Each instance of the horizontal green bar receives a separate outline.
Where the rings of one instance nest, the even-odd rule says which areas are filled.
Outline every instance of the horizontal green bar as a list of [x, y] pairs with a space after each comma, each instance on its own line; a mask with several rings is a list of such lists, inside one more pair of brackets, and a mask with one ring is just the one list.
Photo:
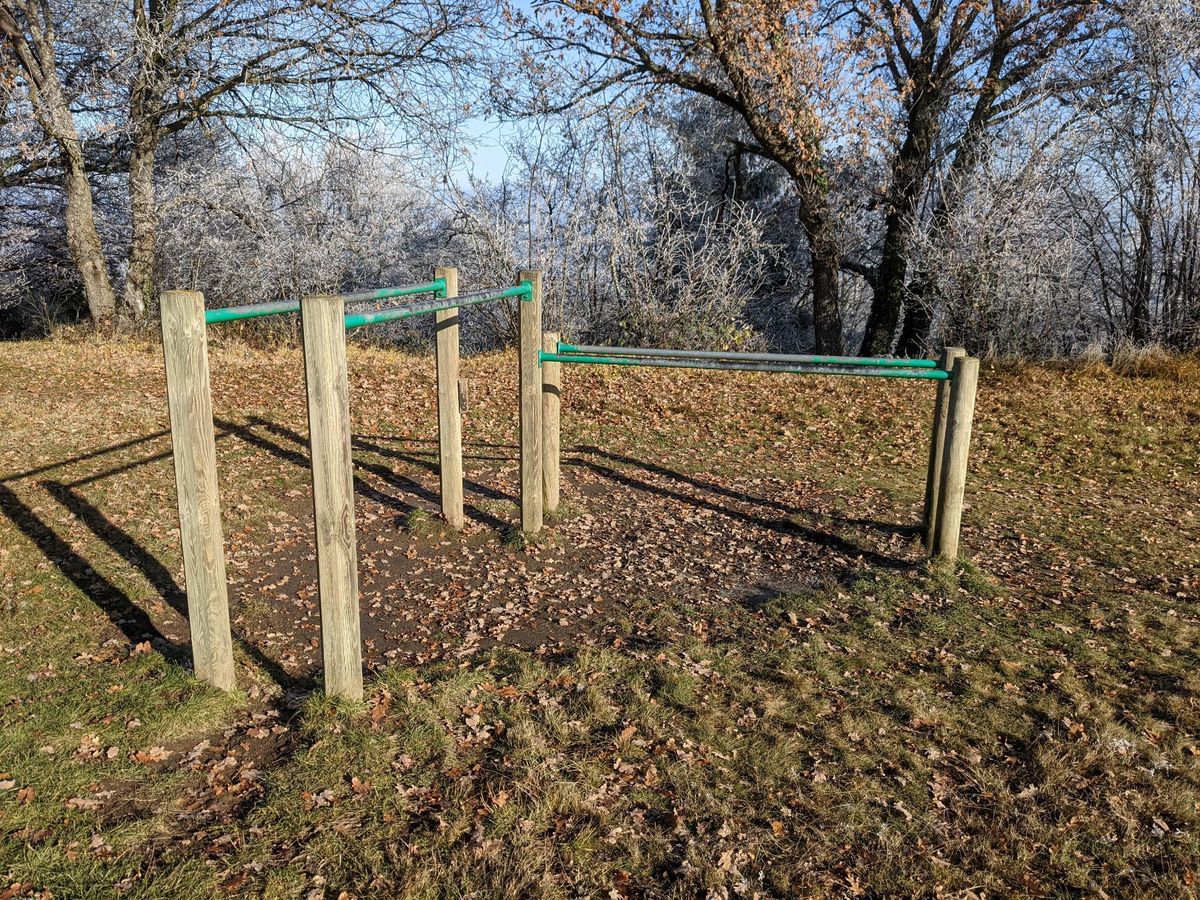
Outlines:
[[680, 359], [732, 360], [789, 365], [795, 364], [808, 365], [857, 366], [876, 368], [922, 368], [935, 369], [939, 366], [935, 360], [882, 357], [867, 357], [781, 354], [695, 350], [670, 350], [651, 348], [608, 347], [587, 345], [573, 345], [560, 342], [557, 346], [558, 353], [616, 357], [638, 357]]
[[446, 281], [442, 277], [424, 284], [387, 288], [339, 295], [346, 302], [354, 302], [387, 299], [423, 293], [443, 293], [446, 288]]
[[[205, 315], [206, 325], [274, 315], [300, 312], [300, 301], [279, 301], [206, 310]], [[427, 283], [385, 288], [339, 295], [346, 302], [355, 302], [386, 299], [423, 293], [443, 293], [446, 288], [445, 279], [439, 278]]]
[[565, 353], [549, 353], [542, 350], [539, 354], [539, 362], [551, 362], [608, 365], [700, 369], [723, 371], [754, 371], [799, 374], [921, 379], [926, 380], [948, 380], [949, 373], [940, 369], [908, 369], [880, 367], [813, 365], [786, 365], [752, 361], [734, 361], [722, 362], [717, 360], [611, 357]]
[[368, 312], [347, 314], [345, 318], [346, 330], [371, 325], [381, 324], [414, 316], [479, 304], [514, 297], [532, 297], [532, 284], [523, 281], [519, 285], [497, 291], [463, 295], [451, 298], [440, 297], [436, 299], [403, 306]]
[[268, 303], [211, 309], [205, 311], [205, 324], [214, 324], [280, 314], [298, 312], [300, 307], [299, 301], [281, 301]]

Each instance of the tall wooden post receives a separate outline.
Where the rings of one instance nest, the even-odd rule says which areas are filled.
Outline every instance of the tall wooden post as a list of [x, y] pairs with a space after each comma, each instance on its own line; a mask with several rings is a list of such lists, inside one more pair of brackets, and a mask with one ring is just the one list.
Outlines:
[[[560, 498], [560, 408], [561, 386], [561, 363], [548, 361], [542, 363], [542, 439], [543, 491], [544, 511], [550, 515], [558, 510]], [[556, 353], [560, 334], [555, 332], [544, 334], [543, 349], [549, 353]]]
[[979, 359], [970, 357], [961, 357], [955, 360], [951, 374], [950, 407], [947, 422], [947, 433], [940, 488], [940, 507], [937, 513], [933, 555], [956, 559], [958, 552], [968, 459], [979, 367]]
[[194, 671], [198, 678], [226, 691], [236, 687], [215, 453], [203, 295], [199, 292], [169, 291], [161, 295], [160, 304], [170, 423]]
[[[939, 505], [940, 486], [951, 388], [950, 380], [938, 381], [935, 398], [923, 511], [921, 538], [927, 550], [932, 550], [936, 524], [936, 516]], [[955, 360], [966, 355], [965, 349], [960, 347], [944, 347], [939, 360], [939, 368], [950, 372]]]
[[[441, 500], [443, 516], [453, 529], [461, 529], [464, 523], [463, 502], [462, 424], [460, 411], [459, 380], [460, 339], [459, 308], [436, 312], [436, 356], [439, 435]], [[435, 277], [446, 281], [445, 297], [450, 298], [458, 296], [457, 269], [452, 267], [440, 267], [435, 270]]]
[[519, 273], [519, 280], [531, 282], [532, 288], [530, 299], [520, 299], [519, 378], [520, 419], [521, 525], [523, 533], [530, 535], [539, 533], [543, 522], [542, 441], [541, 423], [542, 415], [542, 383], [537, 356], [542, 346], [541, 317], [542, 284], [540, 272], [526, 270]]
[[303, 297], [301, 307], [309, 425], [325, 690], [328, 694], [359, 700], [363, 692], [351, 439], [343, 300], [334, 296]]

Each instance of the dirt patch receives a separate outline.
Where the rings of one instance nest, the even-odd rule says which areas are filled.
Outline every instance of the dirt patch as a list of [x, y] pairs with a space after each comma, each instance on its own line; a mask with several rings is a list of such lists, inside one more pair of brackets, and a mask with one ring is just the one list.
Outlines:
[[[718, 628], [731, 599], [751, 608], [762, 599], [848, 578], [867, 564], [901, 570], [920, 563], [921, 553], [911, 522], [919, 511], [898, 507], [880, 496], [861, 496], [857, 507], [812, 483], [766, 478], [710, 480], [593, 448], [570, 448], [564, 455], [563, 515], [552, 519], [538, 541], [516, 545], [516, 473], [510, 460], [472, 466], [466, 492], [467, 526], [458, 534], [439, 520], [433, 458], [403, 474], [369, 458], [359, 462], [356, 475], [360, 600], [366, 668], [466, 657], [502, 644], [559, 656], [585, 646], [638, 640], [640, 627], [665, 606], [686, 607]], [[311, 510], [298, 502], [266, 532], [238, 535], [238, 541], [260, 542], [240, 554], [230, 587], [234, 611], [242, 635], [293, 677], [311, 676], [320, 669], [320, 620]]]

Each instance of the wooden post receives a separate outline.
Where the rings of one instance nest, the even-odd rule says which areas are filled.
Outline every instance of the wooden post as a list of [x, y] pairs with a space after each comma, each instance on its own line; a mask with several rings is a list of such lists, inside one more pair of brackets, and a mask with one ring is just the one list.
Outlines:
[[198, 678], [224, 690], [234, 689], [236, 681], [232, 645], [216, 463], [203, 296], [200, 292], [169, 291], [162, 294], [160, 302], [168, 400], [194, 672]]
[[303, 297], [301, 306], [306, 385], [307, 389], [323, 659], [326, 693], [355, 700], [361, 699], [363, 691], [355, 527], [354, 496], [344, 318], [344, 304], [338, 296]]
[[[459, 359], [460, 341], [459, 308], [436, 312], [436, 350], [441, 500], [443, 516], [453, 529], [461, 529], [464, 523], [463, 502], [462, 426], [459, 399]], [[457, 297], [457, 268], [440, 267], [435, 270], [435, 278], [446, 279], [445, 295], [449, 298]]]
[[[542, 364], [542, 439], [543, 491], [544, 511], [550, 515], [558, 510], [560, 498], [560, 408], [561, 386], [561, 363], [547, 361]], [[559, 339], [559, 333], [545, 333], [543, 341], [543, 349], [550, 353], [556, 352]]]
[[947, 422], [947, 433], [940, 489], [940, 507], [937, 513], [933, 555], [957, 559], [970, 442], [978, 376], [979, 359], [970, 357], [961, 357], [955, 360], [951, 375], [950, 407]]
[[[945, 444], [946, 428], [950, 399], [950, 380], [938, 381], [935, 399], [923, 512], [921, 539], [927, 550], [931, 550], [936, 529], [936, 514], [939, 507], [940, 486]], [[965, 349], [960, 347], [944, 347], [939, 360], [939, 367], [949, 373], [956, 359], [966, 355]]]
[[527, 536], [541, 531], [543, 517], [542, 444], [541, 420], [542, 406], [542, 381], [537, 357], [542, 345], [541, 318], [541, 298], [542, 289], [540, 272], [526, 270], [519, 273], [519, 280], [532, 282], [532, 293], [530, 299], [520, 299], [519, 378], [520, 424], [521, 529]]

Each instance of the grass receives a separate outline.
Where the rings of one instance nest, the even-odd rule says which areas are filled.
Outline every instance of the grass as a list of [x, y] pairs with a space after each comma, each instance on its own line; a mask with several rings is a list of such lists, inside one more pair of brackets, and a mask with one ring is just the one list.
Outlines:
[[[1146, 364], [1124, 376], [1106, 366], [993, 368], [982, 378], [962, 564], [879, 566], [864, 558], [830, 571], [791, 573], [792, 587], [722, 600], [635, 595], [610, 610], [618, 638], [557, 655], [497, 647], [458, 659], [379, 670], [362, 705], [337, 704], [279, 677], [261, 651], [266, 634], [243, 634], [238, 644], [240, 694], [216, 694], [191, 679], [178, 589], [179, 555], [158, 351], [135, 343], [0, 344], [0, 418], [8, 438], [0, 459], [0, 869], [11, 896], [126, 897], [421, 897], [1039, 895], [1194, 896], [1200, 847], [1200, 512], [1200, 372], [1193, 361]], [[918, 515], [928, 398], [912, 386], [792, 380], [788, 392], [762, 390], [761, 378], [570, 371], [564, 390], [564, 446], [619, 473], [652, 480], [646, 465], [671, 471], [677, 487], [800, 484], [810, 500], [796, 524], [849, 544], [874, 535], [867, 514], [902, 524]], [[295, 350], [249, 351], [233, 343], [213, 348], [214, 400], [231, 572], [254, 571], [256, 540], [308, 501], [303, 470], [263, 451], [265, 438], [305, 432], [301, 391], [281, 388], [300, 361]], [[376, 390], [379, 404], [355, 411], [355, 438], [397, 433], [428, 441], [436, 432], [428, 362], [353, 348], [353, 391]], [[511, 359], [473, 358], [470, 436], [483, 445], [512, 441]], [[400, 516], [410, 540], [452, 541], [422, 506]], [[608, 496], [571, 496], [559, 527], [578, 527]], [[501, 534], [473, 538], [494, 554], [534, 559], [539, 547], [506, 546]], [[359, 466], [421, 467], [359, 447]], [[868, 545], [913, 560], [910, 535]], [[480, 500], [487, 514], [515, 522], [511, 503]], [[158, 434], [91, 458], [95, 449]], [[511, 477], [512, 461], [499, 460], [494, 477]]]

